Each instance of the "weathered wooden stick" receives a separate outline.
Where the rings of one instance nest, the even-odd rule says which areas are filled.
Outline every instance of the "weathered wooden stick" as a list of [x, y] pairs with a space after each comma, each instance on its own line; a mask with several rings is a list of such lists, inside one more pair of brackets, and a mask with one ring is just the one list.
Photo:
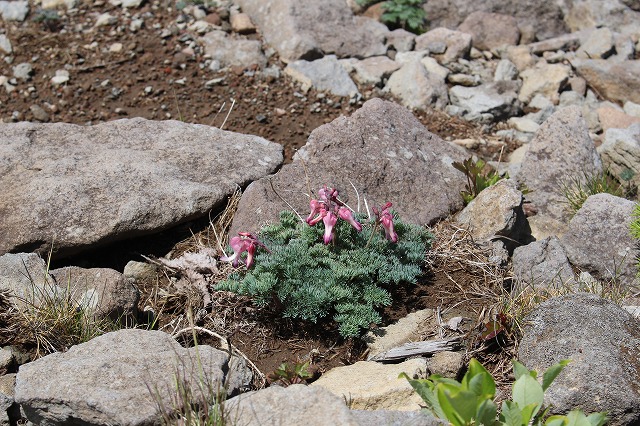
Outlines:
[[418, 342], [411, 342], [376, 355], [372, 356], [367, 359], [370, 361], [377, 361], [381, 362], [386, 361], [391, 361], [403, 359], [413, 356], [422, 355], [431, 355], [435, 353], [454, 349], [459, 346], [461, 339], [458, 337], [455, 338], [434, 340]]

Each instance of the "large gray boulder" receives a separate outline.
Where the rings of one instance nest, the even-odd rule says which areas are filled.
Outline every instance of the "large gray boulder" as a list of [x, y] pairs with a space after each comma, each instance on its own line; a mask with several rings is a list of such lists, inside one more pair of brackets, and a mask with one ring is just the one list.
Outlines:
[[565, 250], [557, 237], [549, 237], [517, 248], [513, 251], [512, 261], [515, 286], [514, 286], [516, 294], [528, 287], [537, 289], [554, 288], [563, 288], [575, 280], [571, 265], [568, 260]]
[[371, 99], [350, 117], [341, 117], [314, 130], [305, 145], [296, 155], [292, 164], [285, 165], [276, 175], [253, 182], [244, 192], [232, 225], [231, 233], [257, 231], [262, 224], [277, 220], [280, 211], [294, 207], [303, 217], [309, 214], [309, 191], [315, 199], [318, 191], [324, 184], [339, 188], [341, 198], [347, 199], [350, 206], [357, 210], [358, 198], [354, 188], [360, 193], [360, 210], [364, 211], [364, 197], [370, 207], [390, 202], [404, 220], [418, 224], [429, 224], [462, 208], [460, 192], [467, 181], [462, 173], [453, 168], [452, 161], [463, 161], [468, 155], [460, 148], [449, 144], [428, 131], [407, 109], [397, 104], [379, 99]]
[[614, 279], [619, 283], [630, 287], [637, 284], [636, 241], [630, 234], [629, 227], [632, 220], [635, 202], [609, 194], [603, 193], [590, 196], [569, 223], [568, 230], [561, 239], [569, 260], [575, 266], [582, 270], [594, 273], [602, 280], [607, 281]]
[[0, 255], [8, 252], [42, 250], [53, 243], [55, 247], [54, 258], [79, 252], [85, 248], [155, 232], [204, 215], [213, 208], [221, 205], [236, 188], [273, 172], [282, 162], [282, 147], [263, 138], [224, 131], [209, 126], [188, 124], [176, 121], [152, 121], [137, 118], [113, 121], [93, 126], [80, 126], [68, 124], [0, 124], [0, 225]]
[[569, 214], [566, 202], [561, 190], [561, 186], [564, 181], [574, 178], [579, 179], [585, 175], [598, 173], [602, 171], [602, 165], [594, 144], [589, 135], [587, 125], [579, 107], [568, 107], [559, 110], [544, 122], [529, 145], [517, 177], [519, 181], [524, 183], [532, 191], [525, 196], [530, 201], [534, 203], [539, 213], [560, 220], [568, 220]]
[[20, 367], [16, 379], [15, 400], [21, 407], [30, 422], [41, 425], [58, 425], [71, 424], [94, 425], [116, 424], [129, 426], [158, 424], [160, 420], [157, 404], [169, 408], [180, 408], [181, 401], [177, 398], [176, 379], [197, 398], [208, 389], [222, 389], [225, 382], [230, 395], [236, 393], [251, 380], [251, 372], [235, 358], [231, 359], [227, 353], [208, 346], [184, 349], [169, 335], [163, 332], [129, 329], [105, 334], [83, 344], [75, 346], [64, 353], [55, 353]]
[[397, 97], [404, 106], [414, 109], [423, 110], [433, 107], [443, 109], [448, 103], [447, 85], [442, 77], [434, 73], [428, 71], [423, 64], [423, 63], [416, 59], [405, 62], [400, 69], [392, 74], [387, 83], [384, 90]]
[[386, 54], [385, 38], [389, 31], [383, 24], [369, 18], [355, 16], [344, 0], [273, 0], [269, 1], [257, 0], [239, 0], [236, 1], [258, 26], [266, 42], [277, 50], [281, 58], [287, 62], [300, 59], [311, 60], [316, 59], [326, 54], [334, 54], [340, 57], [366, 57]]
[[631, 101], [636, 103], [640, 103], [640, 60], [615, 61], [600, 59], [585, 59], [575, 58], [570, 61], [577, 74], [584, 78], [590, 86], [594, 88], [597, 92], [608, 100], [622, 102]]
[[614, 426], [637, 424], [640, 420], [640, 392], [638, 385], [640, 378], [640, 327], [638, 321], [622, 308], [610, 301], [591, 294], [577, 293], [550, 299], [539, 306], [526, 318], [523, 338], [519, 343], [518, 358], [529, 368], [540, 372], [563, 359], [571, 360], [570, 364], [564, 369], [545, 393], [545, 403], [552, 405], [553, 412], [564, 413], [577, 407], [587, 412], [606, 411], [610, 419], [609, 424]]
[[517, 45], [520, 37], [520, 32], [518, 28], [516, 19], [511, 16], [500, 14], [477, 11], [470, 14], [458, 28], [458, 30], [472, 35], [472, 43], [474, 47], [480, 50], [489, 50], [502, 47], [506, 45]]
[[531, 0], [482, 0], [471, 2], [464, 0], [429, 0], [424, 7], [430, 27], [434, 28], [440, 26], [455, 29], [470, 14], [477, 11], [498, 13], [515, 17], [521, 30], [524, 29], [535, 34], [538, 39], [544, 39], [559, 35], [568, 31], [563, 19], [563, 12], [559, 5], [555, 2]]

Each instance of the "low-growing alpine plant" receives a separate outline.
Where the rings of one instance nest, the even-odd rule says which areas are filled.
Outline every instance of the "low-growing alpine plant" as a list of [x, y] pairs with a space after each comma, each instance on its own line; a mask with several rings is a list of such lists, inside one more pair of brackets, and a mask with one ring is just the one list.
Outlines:
[[[259, 307], [269, 305], [278, 310], [283, 317], [315, 322], [325, 318], [332, 318], [338, 323], [340, 334], [345, 337], [355, 336], [372, 324], [379, 323], [381, 318], [376, 309], [389, 305], [391, 301], [390, 286], [414, 284], [423, 271], [424, 260], [432, 238], [431, 234], [423, 227], [404, 223], [391, 209], [391, 202], [374, 209], [372, 217], [354, 212], [341, 202], [336, 189], [324, 186], [318, 193], [319, 197], [310, 201], [311, 212], [305, 221], [300, 221], [294, 212], [282, 211], [279, 222], [265, 227], [256, 235], [240, 234], [235, 241], [234, 255], [225, 259], [233, 261], [237, 265], [241, 258], [243, 251], [247, 252], [247, 268], [238, 269], [216, 288], [251, 296]], [[324, 226], [314, 226], [322, 222]]]

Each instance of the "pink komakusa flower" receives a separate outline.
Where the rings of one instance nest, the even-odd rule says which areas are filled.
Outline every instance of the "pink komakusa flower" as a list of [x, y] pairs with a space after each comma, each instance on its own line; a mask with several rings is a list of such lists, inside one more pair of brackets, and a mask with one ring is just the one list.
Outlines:
[[398, 242], [398, 236], [394, 228], [393, 220], [393, 216], [389, 210], [390, 207], [392, 207], [392, 203], [388, 202], [379, 210], [374, 207], [373, 211], [376, 216], [376, 222], [382, 225], [385, 232], [385, 238], [390, 241], [394, 243]]
[[352, 212], [338, 197], [339, 193], [337, 189], [329, 187], [325, 186], [318, 191], [318, 199], [312, 199], [310, 202], [310, 213], [306, 220], [307, 224], [312, 226], [322, 220], [325, 226], [325, 231], [323, 240], [326, 245], [333, 240], [334, 232], [334, 228], [339, 218], [348, 222], [359, 232], [362, 228], [361, 224], [357, 222]]
[[246, 264], [247, 268], [251, 267], [254, 261], [254, 256], [258, 247], [262, 247], [268, 251], [267, 247], [252, 233], [239, 232], [238, 236], [232, 237], [229, 243], [234, 252], [232, 256], [224, 256], [219, 259], [226, 262], [230, 261], [234, 267], [238, 267], [238, 265], [241, 260], [241, 254], [246, 251], [247, 255]]

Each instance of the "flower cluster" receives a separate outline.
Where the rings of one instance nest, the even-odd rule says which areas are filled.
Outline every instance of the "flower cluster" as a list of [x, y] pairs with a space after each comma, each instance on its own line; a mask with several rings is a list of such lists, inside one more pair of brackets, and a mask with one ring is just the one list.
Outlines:
[[306, 220], [307, 224], [312, 226], [322, 220], [325, 226], [325, 230], [323, 239], [324, 244], [328, 244], [333, 240], [334, 234], [334, 227], [340, 218], [350, 223], [356, 230], [361, 231], [362, 227], [360, 223], [353, 217], [353, 212], [338, 199], [339, 194], [337, 189], [325, 186], [318, 191], [319, 199], [311, 199], [310, 206], [311, 211]]
[[237, 234], [239, 235], [232, 238], [229, 243], [234, 252], [232, 256], [225, 256], [220, 258], [221, 261], [231, 261], [233, 266], [236, 268], [241, 260], [241, 254], [246, 251], [247, 255], [246, 264], [247, 268], [251, 267], [254, 261], [254, 255], [258, 247], [262, 247], [269, 252], [268, 248], [252, 233], [241, 232]]
[[374, 207], [373, 206], [373, 211], [376, 217], [376, 224], [381, 224], [385, 232], [386, 239], [394, 243], [398, 242], [398, 236], [394, 229], [393, 216], [389, 210], [393, 203], [387, 202], [380, 210]]

